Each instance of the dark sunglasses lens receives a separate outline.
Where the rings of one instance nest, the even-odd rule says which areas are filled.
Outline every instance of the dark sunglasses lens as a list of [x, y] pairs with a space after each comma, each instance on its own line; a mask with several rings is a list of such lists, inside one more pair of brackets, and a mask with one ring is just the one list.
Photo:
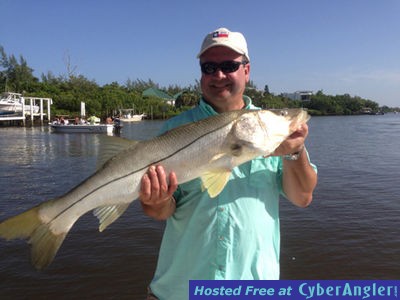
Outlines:
[[220, 69], [225, 73], [231, 73], [237, 71], [241, 63], [239, 62], [232, 61], [228, 61], [220, 64]]
[[202, 72], [209, 75], [215, 73], [218, 68], [218, 65], [214, 63], [203, 63], [201, 66], [201, 68]]
[[208, 75], [214, 74], [218, 69], [225, 73], [229, 73], [236, 72], [241, 64], [243, 64], [241, 62], [233, 61], [227, 61], [219, 64], [211, 62], [208, 62], [201, 64], [201, 68], [202, 72]]

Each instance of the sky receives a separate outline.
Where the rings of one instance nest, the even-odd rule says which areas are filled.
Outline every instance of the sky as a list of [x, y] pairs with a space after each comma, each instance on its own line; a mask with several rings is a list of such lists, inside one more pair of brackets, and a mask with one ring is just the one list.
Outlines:
[[273, 94], [306, 90], [315, 92], [322, 90], [325, 95], [337, 95], [348, 94], [371, 100], [390, 107], [400, 106], [400, 0], [249, 0], [245, 1], [227, 0], [203, 0], [199, 1], [183, 0], [72, 0], [64, 1], [42, 0], [0, 0], [1, 23], [0, 28], [0, 44], [8, 55], [23, 56], [38, 78], [49, 72], [56, 76], [68, 74], [68, 69], [102, 85], [114, 82], [124, 84], [129, 80], [152, 80], [164, 88], [174, 84], [183, 87], [195, 84], [201, 75], [197, 57], [204, 35], [220, 27], [243, 33], [247, 40], [251, 62], [251, 80], [262, 91], [267, 84]]

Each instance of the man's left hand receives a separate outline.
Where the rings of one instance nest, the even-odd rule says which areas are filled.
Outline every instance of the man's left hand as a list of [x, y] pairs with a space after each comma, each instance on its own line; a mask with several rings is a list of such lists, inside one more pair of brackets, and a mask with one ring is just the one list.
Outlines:
[[292, 154], [301, 151], [304, 147], [305, 139], [307, 138], [308, 134], [308, 126], [307, 124], [303, 124], [299, 126], [298, 130], [297, 130], [289, 136], [286, 140], [282, 142], [278, 148], [270, 155], [272, 156], [281, 156], [289, 154]]

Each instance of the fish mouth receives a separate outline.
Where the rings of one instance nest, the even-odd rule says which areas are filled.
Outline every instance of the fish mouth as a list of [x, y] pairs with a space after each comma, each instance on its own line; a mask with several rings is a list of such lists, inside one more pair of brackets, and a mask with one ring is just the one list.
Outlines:
[[290, 129], [293, 131], [297, 130], [297, 127], [303, 123], [305, 123], [311, 118], [308, 114], [306, 109], [302, 108], [286, 108], [282, 109], [270, 109], [268, 110], [279, 116], [281, 116], [287, 119], [290, 123]]

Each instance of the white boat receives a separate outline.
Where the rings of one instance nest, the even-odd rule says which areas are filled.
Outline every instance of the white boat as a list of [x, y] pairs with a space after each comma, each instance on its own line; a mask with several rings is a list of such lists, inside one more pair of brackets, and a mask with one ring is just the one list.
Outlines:
[[145, 119], [146, 115], [142, 113], [143, 114], [134, 114], [134, 109], [120, 109], [120, 116], [119, 120], [123, 122], [136, 122], [141, 121], [144, 117]]
[[137, 122], [142, 120], [142, 119], [147, 116], [144, 114], [137, 114], [133, 115], [127, 114], [128, 115], [123, 115], [120, 119], [120, 121], [125, 122]]
[[51, 123], [50, 126], [52, 128], [53, 132], [62, 133], [100, 133], [113, 134], [115, 128], [114, 124], [81, 124], [77, 125], [71, 124], [66, 125], [64, 124], [59, 124]]
[[105, 133], [109, 135], [114, 133], [118, 133], [121, 128], [119, 122], [112, 122], [110, 117], [105, 124], [100, 123], [100, 117], [92, 116], [86, 120], [76, 117], [74, 123], [70, 123], [68, 119], [61, 118], [49, 124], [53, 131], [57, 133]]
[[0, 101], [0, 115], [11, 114], [19, 113], [23, 111], [23, 108], [26, 114], [30, 114], [32, 112], [31, 111], [35, 114], [39, 112], [39, 106], [37, 105], [32, 104], [32, 107], [30, 104], [26, 105], [25, 104], [25, 100], [22, 96], [22, 94], [9, 92], [6, 92], [2, 94]]
[[[68, 119], [64, 119], [62, 115], [61, 118], [49, 124], [53, 132], [58, 133], [105, 133], [111, 135], [114, 133], [119, 133], [122, 127], [119, 121], [114, 120], [114, 123], [111, 118], [107, 118], [107, 123], [104, 124], [100, 123], [100, 118], [93, 116], [90, 117], [86, 120], [83, 118], [76, 117], [74, 123], [70, 123]], [[85, 104], [84, 102], [81, 102], [81, 117], [84, 117], [86, 113]]]

